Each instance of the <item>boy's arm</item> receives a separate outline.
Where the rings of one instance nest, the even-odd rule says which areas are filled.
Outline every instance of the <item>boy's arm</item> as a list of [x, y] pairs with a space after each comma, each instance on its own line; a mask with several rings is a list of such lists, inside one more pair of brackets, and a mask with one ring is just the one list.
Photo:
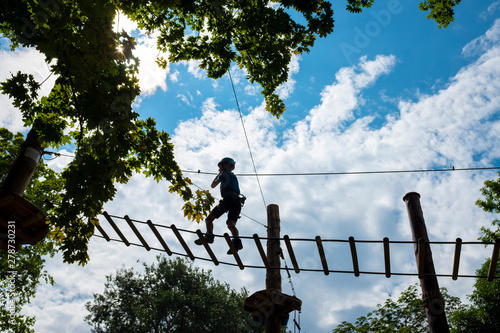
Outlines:
[[220, 183], [219, 180], [219, 176], [221, 175], [221, 171], [219, 171], [219, 172], [215, 178], [214, 179], [211, 185], [212, 188], [214, 188]]

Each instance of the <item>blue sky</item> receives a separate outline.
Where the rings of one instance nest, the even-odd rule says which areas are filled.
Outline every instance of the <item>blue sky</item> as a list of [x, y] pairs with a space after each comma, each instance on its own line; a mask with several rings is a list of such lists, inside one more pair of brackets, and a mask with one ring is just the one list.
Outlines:
[[[327, 38], [319, 39], [310, 53], [294, 58], [290, 67], [290, 80], [278, 90], [288, 108], [279, 121], [266, 112], [258, 88], [249, 84], [241, 70], [233, 67], [232, 75], [257, 173], [297, 173], [487, 167], [500, 165], [499, 133], [500, 87], [500, 2], [463, 0], [456, 10], [455, 21], [446, 29], [438, 29], [435, 22], [427, 20], [414, 1], [377, 1], [373, 7], [357, 15], [345, 12], [345, 2], [335, 2], [335, 32]], [[403, 197], [408, 192], [419, 191], [430, 241], [476, 240], [481, 226], [488, 226], [495, 217], [483, 212], [474, 205], [484, 180], [496, 178], [496, 171], [456, 171], [444, 173], [268, 177], [259, 177], [266, 203], [279, 204], [282, 235], [298, 238], [347, 239], [351, 236], [361, 240], [412, 240]], [[135, 31], [138, 41], [136, 53], [141, 59], [140, 83], [143, 93], [134, 106], [142, 117], [155, 117], [159, 127], [172, 135], [177, 160], [183, 170], [217, 171], [217, 161], [224, 156], [233, 156], [237, 162], [235, 173], [254, 173], [229, 77], [211, 81], [194, 63], [172, 64], [166, 71], [156, 68], [153, 40]], [[106, 276], [123, 266], [142, 269], [137, 260], [153, 263], [156, 253], [95, 238], [90, 243], [90, 263], [83, 268], [64, 264], [59, 256], [48, 260], [48, 269], [56, 281], [55, 287], [41, 286], [37, 299], [24, 311], [37, 317], [37, 332], [89, 332], [90, 328], [82, 319], [87, 314], [84, 305], [97, 292], [102, 292]], [[352, 321], [418, 281], [417, 277], [367, 275], [302, 273], [291, 275], [297, 295], [303, 302], [301, 319], [303, 332], [329, 332], [343, 320]], [[184, 220], [180, 211], [181, 201], [167, 192], [168, 184], [135, 175], [127, 185], [120, 186], [116, 198], [104, 207], [109, 213], [192, 230], [205, 228]], [[212, 270], [216, 278], [227, 282], [235, 289], [246, 287], [251, 293], [265, 288], [262, 270], [233, 268], [195, 260], [194, 265]], [[21, 50], [14, 54], [4, 49], [0, 53], [0, 78], [20, 69], [30, 72], [41, 81], [50, 74], [42, 58], [34, 50]], [[248, 198], [242, 213], [265, 224], [266, 212], [256, 178], [241, 176], [239, 185]], [[463, 247], [460, 274], [473, 274], [492, 250], [479, 246]], [[383, 271], [382, 250], [375, 245], [359, 245], [360, 269]], [[393, 247], [391, 262], [394, 271], [415, 272], [415, 262], [411, 246]], [[330, 242], [325, 248], [331, 269], [351, 269], [347, 248]], [[19, 114], [4, 96], [0, 96], [1, 125], [12, 130], [24, 130]], [[473, 279], [440, 278], [439, 283], [464, 301], [472, 289]], [[315, 247], [310, 244], [297, 244], [295, 251], [302, 267], [322, 268]], [[438, 272], [450, 275], [454, 248], [437, 245], [432, 248]], [[265, 228], [245, 217], [237, 223], [242, 235], [265, 234]], [[241, 255], [245, 263], [260, 263], [253, 242], [247, 240]], [[208, 189], [212, 179], [210, 175], [188, 174], [195, 184]], [[54, 168], [61, 169], [68, 161], [68, 156], [49, 161]], [[214, 251], [224, 258], [226, 249], [223, 243], [215, 242]], [[215, 225], [217, 235], [228, 231], [221, 218]], [[119, 29], [134, 30], [128, 21], [121, 16]], [[292, 294], [283, 272], [283, 292]], [[42, 88], [46, 93], [56, 78], [50, 78]], [[176, 248], [174, 236], [166, 232], [165, 237]], [[103, 218], [102, 226], [113, 234]]]

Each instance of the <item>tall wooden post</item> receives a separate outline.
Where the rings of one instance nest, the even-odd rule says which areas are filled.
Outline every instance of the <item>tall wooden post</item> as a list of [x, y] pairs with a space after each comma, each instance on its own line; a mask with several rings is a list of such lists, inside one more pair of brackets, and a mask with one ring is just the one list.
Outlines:
[[8, 174], [3, 182], [0, 186], [7, 192], [16, 194], [22, 196], [31, 178], [35, 171], [43, 152], [43, 147], [41, 147], [36, 131], [32, 129], [28, 134], [26, 140], [21, 146], [21, 150], [18, 156], [13, 163]]
[[[265, 324], [265, 333], [280, 333], [281, 329], [282, 320], [287, 321], [290, 311], [301, 310], [302, 301], [296, 297], [283, 294], [280, 267], [280, 255], [281, 251], [280, 244], [280, 229], [279, 208], [276, 204], [267, 205], [267, 219], [268, 223], [267, 236], [267, 255], [261, 254], [266, 267], [266, 289], [254, 293], [244, 301], [244, 309], [256, 320]], [[263, 253], [259, 238], [255, 233], [254, 238], [261, 253]]]
[[[282, 289], [280, 266], [280, 260], [279, 256], [280, 252], [280, 243], [279, 239], [280, 235], [280, 230], [279, 207], [275, 204], [270, 204], [267, 208], [267, 221], [268, 225], [267, 232], [267, 258], [270, 268], [266, 270], [266, 290], [272, 293], [272, 291], [281, 293]], [[279, 333], [281, 328], [281, 324], [279, 316], [272, 310], [266, 320], [266, 333]]]
[[[445, 313], [444, 300], [440, 292], [434, 266], [426, 227], [420, 203], [420, 195], [414, 191], [406, 194], [403, 198], [406, 204], [413, 238], [415, 245], [415, 255], [419, 272], [423, 272], [419, 276], [422, 290], [424, 306], [429, 326], [430, 333], [449, 333], [449, 329]], [[418, 243], [422, 244], [419, 247]]]

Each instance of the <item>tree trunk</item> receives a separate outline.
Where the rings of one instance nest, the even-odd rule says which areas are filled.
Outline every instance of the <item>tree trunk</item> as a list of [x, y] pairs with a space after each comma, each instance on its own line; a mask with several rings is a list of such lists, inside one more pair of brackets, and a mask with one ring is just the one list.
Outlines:
[[9, 193], [14, 193], [22, 196], [37, 167], [39, 161], [43, 153], [44, 149], [41, 145], [37, 132], [33, 129], [31, 129], [25, 141], [21, 146], [21, 150], [15, 161], [13, 163], [8, 174], [0, 187]]

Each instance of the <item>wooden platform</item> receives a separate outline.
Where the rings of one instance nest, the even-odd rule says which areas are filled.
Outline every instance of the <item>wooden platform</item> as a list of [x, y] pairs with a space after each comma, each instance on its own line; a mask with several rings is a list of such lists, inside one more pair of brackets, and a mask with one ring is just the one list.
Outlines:
[[23, 197], [14, 193], [9, 193], [0, 188], [0, 248], [6, 250], [12, 249], [12, 244], [16, 251], [22, 244], [29, 244], [33, 245], [44, 238], [48, 232], [49, 228], [46, 222], [46, 216], [39, 208]]
[[244, 301], [244, 310], [250, 313], [254, 317], [263, 316], [264, 318], [268, 317], [272, 314], [280, 318], [287, 318], [290, 312], [301, 309], [302, 301], [296, 297], [287, 295], [276, 291], [263, 290], [255, 292]]

